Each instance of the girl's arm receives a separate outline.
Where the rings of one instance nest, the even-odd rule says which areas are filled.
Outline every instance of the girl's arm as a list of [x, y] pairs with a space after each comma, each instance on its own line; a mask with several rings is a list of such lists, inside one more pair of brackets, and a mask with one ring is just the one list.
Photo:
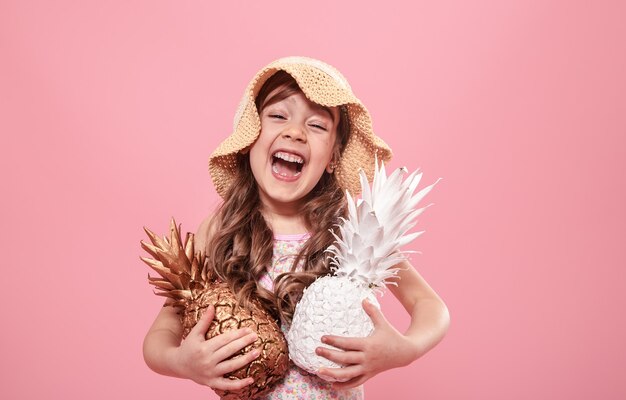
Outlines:
[[416, 355], [415, 360], [429, 351], [441, 341], [447, 332], [450, 322], [449, 310], [443, 301], [421, 276], [410, 263], [405, 262], [399, 265], [403, 269], [399, 272], [400, 280], [397, 287], [391, 284], [390, 290], [400, 302], [411, 317], [411, 323], [405, 334], [415, 346]]
[[338, 389], [343, 389], [358, 386], [384, 370], [408, 365], [425, 354], [444, 338], [449, 326], [450, 318], [447, 307], [438, 295], [408, 262], [403, 262], [400, 266], [398, 286], [390, 286], [391, 291], [411, 316], [410, 326], [404, 334], [396, 330], [385, 318], [378, 308], [366, 301], [362, 305], [374, 324], [374, 333], [367, 338], [350, 338], [328, 335], [322, 338], [323, 342], [344, 350], [333, 350], [321, 347], [317, 349], [317, 354], [337, 363], [348, 366], [341, 368], [321, 368], [319, 374], [344, 382], [333, 385]]
[[[143, 345], [143, 351], [145, 362], [151, 369], [160, 374], [181, 378], [186, 378], [215, 389], [226, 390], [238, 390], [252, 383], [252, 378], [237, 380], [225, 379], [223, 375], [241, 368], [258, 357], [259, 351], [254, 351], [231, 360], [226, 360], [231, 356], [256, 340], [256, 334], [248, 329], [233, 330], [206, 341], [205, 335], [214, 316], [214, 307], [208, 307], [204, 315], [183, 341], [181, 320], [172, 306], [164, 306], [160, 311], [145, 337]], [[200, 227], [194, 241], [195, 247], [205, 246], [208, 218]]]

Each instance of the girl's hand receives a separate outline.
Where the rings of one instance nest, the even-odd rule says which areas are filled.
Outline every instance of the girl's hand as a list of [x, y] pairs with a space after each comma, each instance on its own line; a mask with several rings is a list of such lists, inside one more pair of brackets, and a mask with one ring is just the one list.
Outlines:
[[318, 371], [319, 375], [339, 381], [332, 386], [337, 389], [346, 389], [358, 386], [379, 373], [392, 368], [408, 365], [417, 358], [417, 350], [410, 340], [395, 329], [385, 318], [381, 311], [369, 301], [363, 300], [363, 307], [365, 311], [372, 320], [374, 325], [374, 333], [368, 337], [362, 338], [353, 338], [329, 335], [322, 336], [323, 343], [345, 350], [336, 350], [320, 347], [316, 348], [316, 354], [339, 364], [346, 365], [342, 368], [322, 368]]
[[172, 367], [177, 370], [178, 374], [213, 389], [226, 390], [238, 390], [254, 382], [252, 378], [239, 380], [227, 379], [223, 375], [241, 368], [258, 357], [261, 352], [257, 349], [234, 359], [226, 360], [246, 346], [256, 341], [257, 335], [248, 328], [229, 331], [206, 341], [205, 335], [215, 314], [214, 308], [209, 306], [202, 317], [179, 346], [172, 351]]

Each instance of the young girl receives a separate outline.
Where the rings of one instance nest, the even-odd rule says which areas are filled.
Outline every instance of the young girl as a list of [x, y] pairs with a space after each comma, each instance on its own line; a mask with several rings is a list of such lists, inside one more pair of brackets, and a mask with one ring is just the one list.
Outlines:
[[[220, 278], [243, 300], [256, 296], [281, 322], [286, 332], [301, 292], [318, 277], [330, 273], [326, 249], [334, 240], [330, 231], [346, 212], [345, 189], [356, 195], [360, 190], [358, 172], [361, 167], [372, 177], [375, 157], [387, 161], [392, 153], [385, 143], [373, 133], [369, 113], [352, 92], [347, 82], [337, 70], [321, 61], [300, 57], [288, 57], [273, 62], [257, 73], [249, 85], [235, 117], [234, 132], [211, 155], [209, 167], [214, 184], [224, 201], [216, 213], [203, 221], [195, 237], [196, 248], [205, 250], [210, 264]], [[275, 399], [323, 398], [328, 399], [363, 399], [363, 382], [385, 370], [410, 364], [434, 347], [445, 336], [449, 323], [448, 310], [441, 299], [408, 262], [404, 262], [399, 273], [398, 285], [389, 288], [411, 316], [411, 325], [403, 334], [389, 324], [378, 308], [365, 301], [362, 305], [376, 327], [371, 336], [364, 338], [324, 336], [321, 341], [344, 351], [318, 348], [317, 354], [346, 367], [342, 368], [322, 368], [318, 374], [339, 382], [330, 383], [291, 364], [287, 375], [266, 398]], [[229, 360], [230, 356], [256, 340], [256, 335], [245, 329], [233, 330], [206, 341], [205, 334], [215, 312], [211, 307], [186, 338], [181, 341], [181, 323], [173, 307], [162, 307], [144, 340], [144, 355], [147, 365], [157, 373], [189, 379], [214, 389], [236, 390], [253, 383], [252, 378], [237, 380], [225, 379], [224, 375], [246, 365], [259, 355], [254, 352]]]

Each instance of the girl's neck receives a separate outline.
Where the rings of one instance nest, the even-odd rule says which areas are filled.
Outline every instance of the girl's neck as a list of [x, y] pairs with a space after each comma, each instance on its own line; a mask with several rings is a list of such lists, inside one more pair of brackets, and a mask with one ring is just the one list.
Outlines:
[[305, 222], [300, 213], [279, 211], [265, 207], [261, 212], [270, 227], [275, 235], [289, 235], [300, 234], [308, 232]]

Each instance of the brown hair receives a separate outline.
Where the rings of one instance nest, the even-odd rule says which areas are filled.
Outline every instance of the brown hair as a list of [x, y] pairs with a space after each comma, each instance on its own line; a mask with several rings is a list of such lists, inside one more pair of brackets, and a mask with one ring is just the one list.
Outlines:
[[[261, 203], [256, 182], [251, 171], [248, 154], [238, 153], [237, 158], [237, 175], [211, 222], [211, 232], [220, 232], [210, 236], [205, 248], [209, 264], [219, 279], [228, 283], [241, 304], [247, 304], [255, 295], [272, 314], [284, 321], [290, 322], [296, 305], [304, 289], [318, 277], [327, 274], [329, 270], [326, 248], [335, 241], [330, 231], [346, 212], [345, 197], [334, 175], [324, 172], [318, 183], [307, 196], [307, 200], [301, 212], [311, 235], [295, 259], [290, 272], [281, 274], [275, 278], [274, 294], [261, 286], [258, 281], [272, 263], [273, 247], [273, 233], [260, 212]], [[256, 98], [258, 114], [267, 106], [302, 91], [292, 76], [283, 71], [278, 71], [265, 82]], [[338, 124], [334, 158], [338, 160], [347, 142], [350, 129], [347, 113], [342, 107]], [[295, 269], [302, 260], [302, 270], [296, 273]], [[277, 88], [281, 88], [270, 98], [266, 97]]]

